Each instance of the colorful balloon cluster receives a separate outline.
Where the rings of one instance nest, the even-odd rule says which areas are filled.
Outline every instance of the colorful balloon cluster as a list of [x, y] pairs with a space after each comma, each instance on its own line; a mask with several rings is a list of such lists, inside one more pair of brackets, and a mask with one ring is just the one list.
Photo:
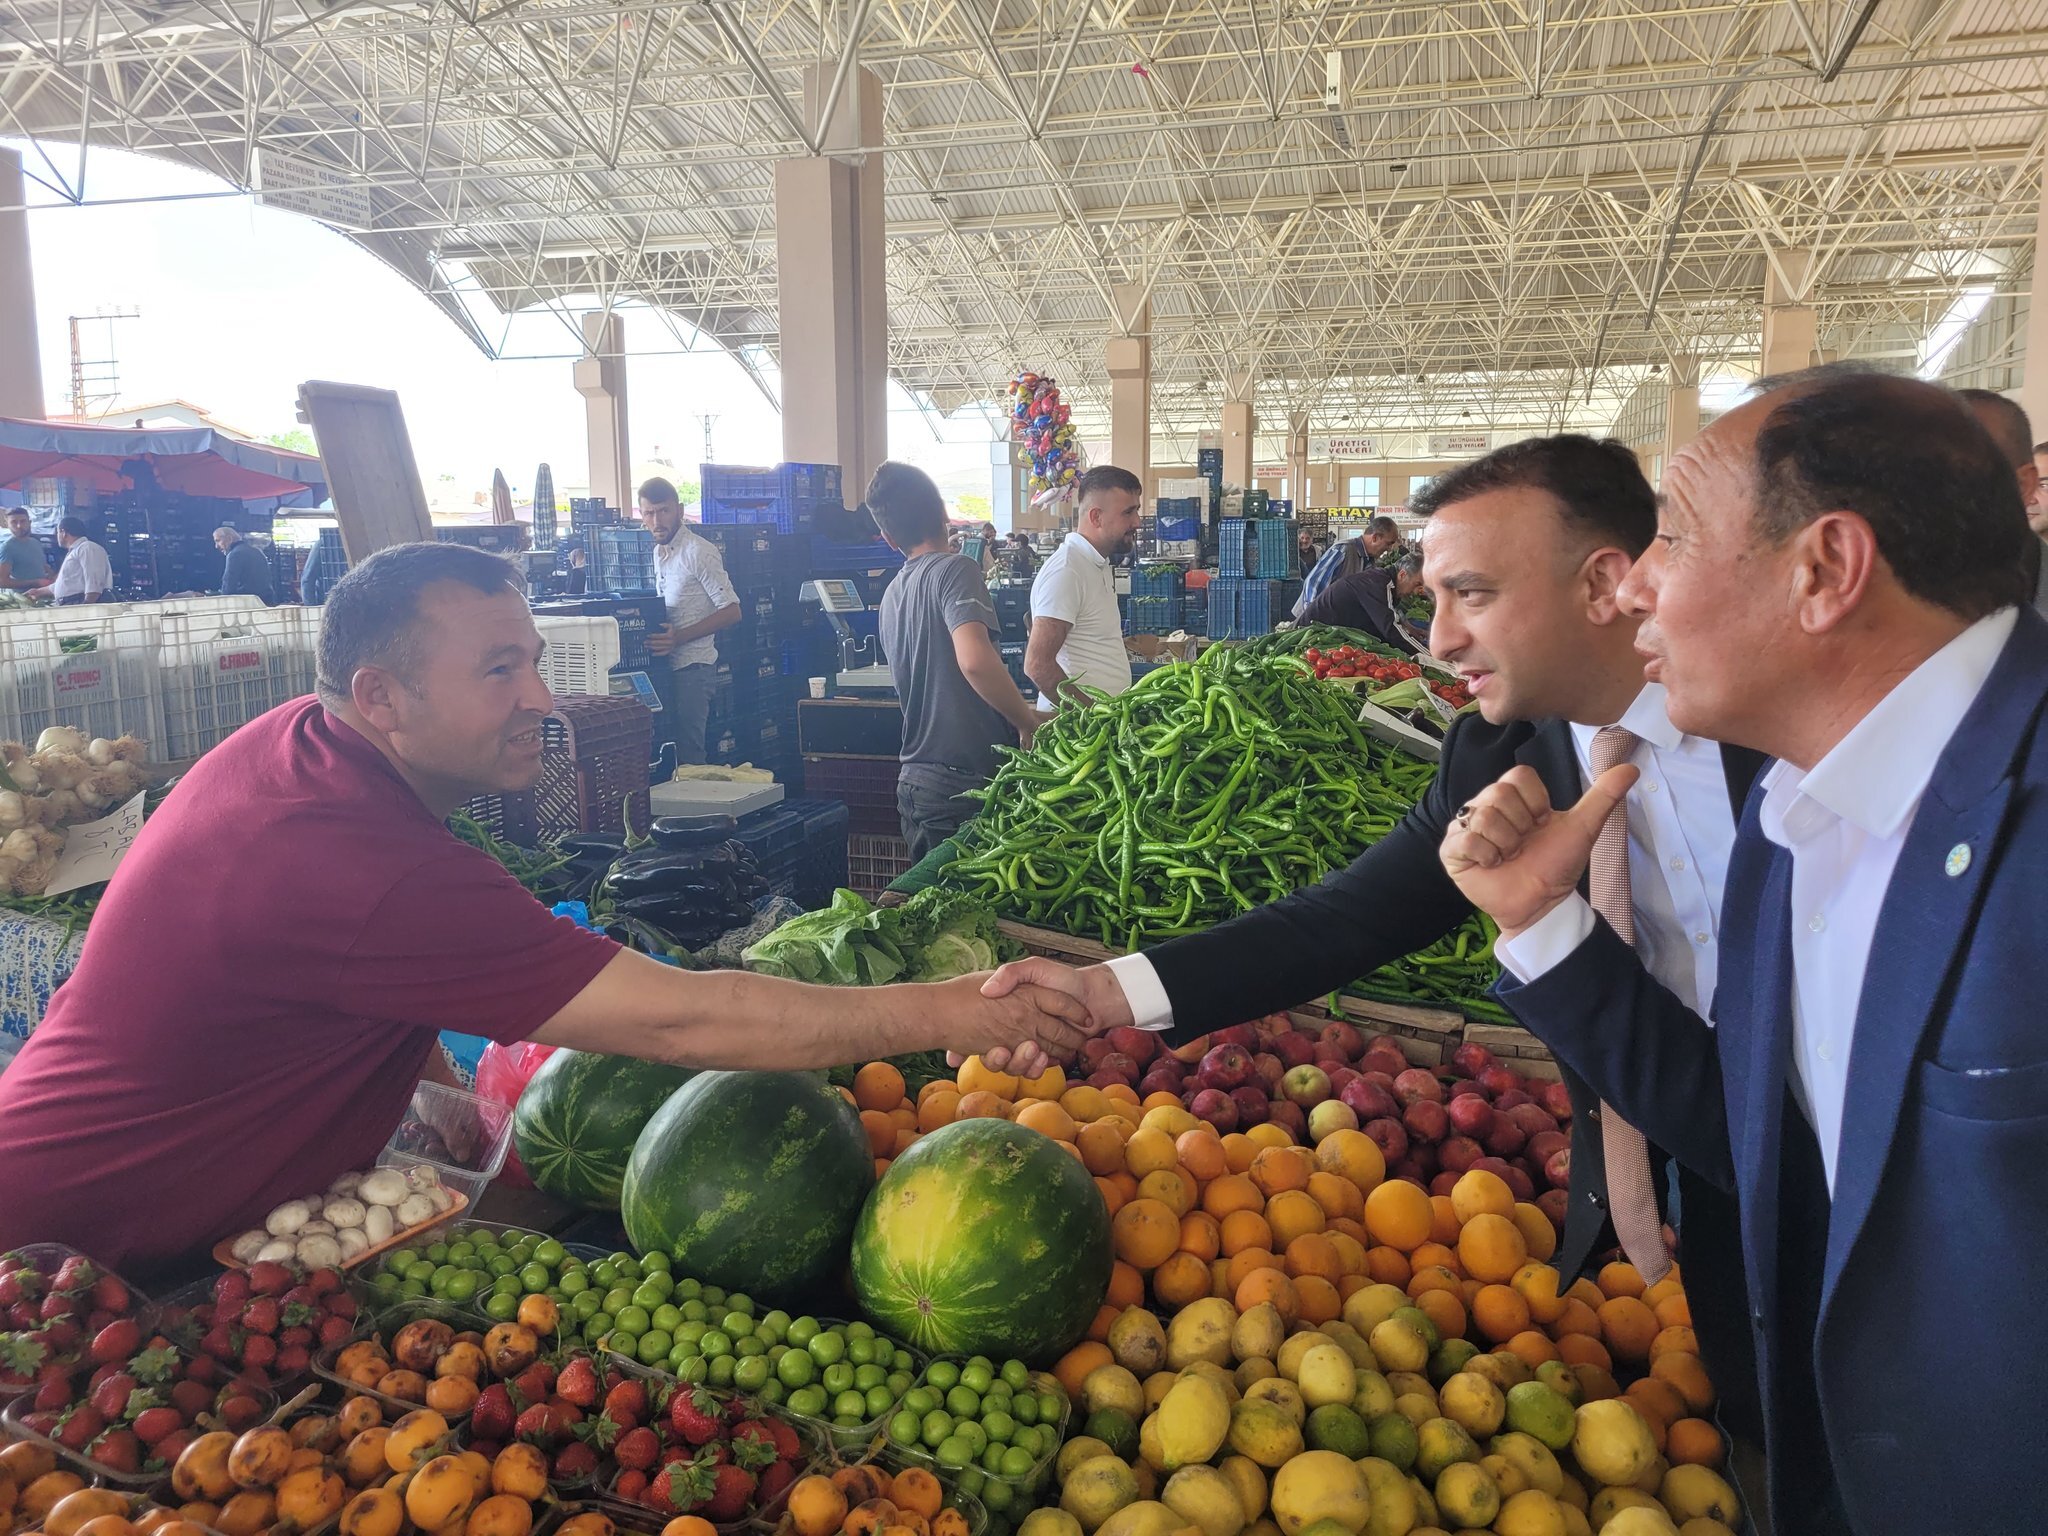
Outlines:
[[1056, 379], [1023, 371], [1012, 380], [1007, 389], [1015, 401], [1012, 407], [1013, 435], [1024, 442], [1033, 459], [1029, 487], [1034, 493], [1063, 491], [1078, 477], [1081, 469], [1081, 454], [1077, 431], [1070, 423], [1070, 408], [1062, 402]]

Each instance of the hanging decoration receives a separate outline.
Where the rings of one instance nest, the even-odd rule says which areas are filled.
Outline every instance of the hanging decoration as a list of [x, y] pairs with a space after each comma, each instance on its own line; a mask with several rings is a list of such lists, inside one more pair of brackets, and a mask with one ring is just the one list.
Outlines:
[[1013, 436], [1024, 443], [1031, 456], [1032, 467], [1029, 484], [1034, 504], [1057, 499], [1067, 494], [1082, 468], [1078, 433], [1070, 421], [1070, 408], [1062, 400], [1055, 378], [1021, 371], [1009, 384]]

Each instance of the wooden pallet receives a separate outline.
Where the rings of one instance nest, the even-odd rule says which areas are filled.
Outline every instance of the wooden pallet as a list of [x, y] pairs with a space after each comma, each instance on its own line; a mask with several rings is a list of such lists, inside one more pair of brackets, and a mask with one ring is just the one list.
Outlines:
[[1465, 1026], [1464, 1037], [1466, 1041], [1484, 1046], [1505, 1064], [1525, 1075], [1555, 1081], [1560, 1079], [1561, 1074], [1549, 1050], [1529, 1031], [1516, 1027], [1472, 1022]]

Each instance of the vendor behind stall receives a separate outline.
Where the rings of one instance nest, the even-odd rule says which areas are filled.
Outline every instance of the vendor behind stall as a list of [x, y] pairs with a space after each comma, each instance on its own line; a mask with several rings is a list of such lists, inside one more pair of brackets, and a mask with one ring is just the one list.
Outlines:
[[1392, 569], [1372, 565], [1337, 580], [1305, 609], [1302, 623], [1331, 625], [1364, 632], [1410, 656], [1417, 649], [1398, 623], [1399, 604], [1422, 589], [1421, 558], [1409, 555]]
[[66, 516], [59, 521], [57, 539], [66, 552], [63, 562], [55, 576], [35, 585], [34, 590], [47, 590], [53, 601], [60, 605], [96, 603], [109, 595], [114, 584], [111, 563], [105, 549], [90, 538], [87, 523], [75, 516]]
[[544, 648], [509, 562], [457, 544], [411, 544], [377, 552], [336, 584], [323, 611], [316, 698], [296, 699], [256, 719], [199, 761], [146, 824], [97, 907], [77, 969], [0, 1083], [0, 1251], [34, 1240], [68, 1241], [113, 1264], [145, 1271], [189, 1259], [293, 1196], [376, 1160], [446, 1030], [713, 1068], [787, 1071], [936, 1048], [972, 1052], [1015, 1044], [1040, 1068], [1045, 1047], [1078, 1047], [1085, 1010], [1050, 993], [990, 1002], [976, 980], [838, 991], [738, 972], [684, 973], [550, 915], [492, 858], [453, 837], [443, 819], [473, 796], [525, 789], [541, 772], [541, 724], [553, 703], [538, 667]]
[[41, 542], [32, 535], [30, 515], [25, 509], [15, 508], [7, 513], [8, 536], [0, 542], [0, 589], [23, 590], [41, 585], [48, 575], [46, 552]]
[[240, 531], [227, 524], [214, 530], [214, 543], [224, 557], [223, 577], [220, 590], [223, 595], [254, 595], [266, 606], [276, 606], [277, 598], [274, 575], [262, 551], [244, 537]]

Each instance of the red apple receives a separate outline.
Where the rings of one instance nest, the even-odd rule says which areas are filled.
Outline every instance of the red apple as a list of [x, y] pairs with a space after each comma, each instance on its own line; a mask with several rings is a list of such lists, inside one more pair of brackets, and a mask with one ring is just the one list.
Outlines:
[[1237, 1109], [1240, 1125], [1247, 1126], [1264, 1122], [1269, 1115], [1269, 1100], [1262, 1088], [1247, 1085], [1232, 1090], [1229, 1097]]
[[1569, 1137], [1563, 1131], [1549, 1130], [1530, 1137], [1524, 1151], [1534, 1168], [1540, 1171], [1551, 1156], [1569, 1145]]
[[1492, 1173], [1504, 1179], [1509, 1166], [1505, 1159], [1497, 1155], [1490, 1154], [1481, 1158], [1474, 1164], [1474, 1168]]
[[1376, 1119], [1398, 1117], [1399, 1108], [1388, 1089], [1367, 1077], [1358, 1077], [1339, 1091], [1339, 1097], [1357, 1113], [1362, 1123]]
[[1409, 1104], [1403, 1112], [1402, 1123], [1414, 1140], [1426, 1143], [1434, 1143], [1443, 1140], [1449, 1131], [1449, 1122], [1444, 1106], [1432, 1100], [1420, 1099]]
[[1195, 1094], [1189, 1105], [1191, 1113], [1215, 1128], [1219, 1135], [1228, 1134], [1236, 1130], [1239, 1123], [1239, 1110], [1231, 1095], [1216, 1089], [1204, 1089]]
[[1333, 1046], [1319, 1043], [1314, 1047], [1313, 1064], [1332, 1074], [1337, 1070], [1349, 1068], [1349, 1059]]
[[1573, 1113], [1569, 1089], [1560, 1081], [1543, 1083], [1537, 1094], [1538, 1101], [1558, 1122], [1568, 1121]]
[[1356, 1027], [1344, 1021], [1333, 1021], [1322, 1028], [1319, 1038], [1322, 1044], [1335, 1047], [1347, 1060], [1356, 1060], [1364, 1051], [1364, 1042]]
[[1494, 1064], [1495, 1058], [1489, 1049], [1475, 1042], [1465, 1042], [1456, 1047], [1451, 1056], [1452, 1065], [1466, 1076], [1475, 1078]]
[[1127, 1083], [1134, 1083], [1140, 1075], [1140, 1069], [1136, 1061], [1121, 1052], [1112, 1051], [1103, 1058], [1098, 1069], [1115, 1072]]
[[1397, 1076], [1394, 1083], [1394, 1094], [1397, 1100], [1405, 1106], [1424, 1101], [1441, 1104], [1445, 1097], [1443, 1086], [1435, 1074], [1426, 1068], [1417, 1067], [1407, 1069]]
[[1313, 1063], [1317, 1046], [1316, 1038], [1302, 1031], [1290, 1029], [1276, 1036], [1273, 1043], [1273, 1051], [1289, 1068]]
[[1450, 1081], [1448, 1085], [1448, 1099], [1454, 1099], [1461, 1096], [1479, 1098], [1483, 1103], [1488, 1097], [1483, 1087], [1468, 1078], [1459, 1077]]
[[1195, 1079], [1203, 1086], [1229, 1091], [1245, 1085], [1253, 1077], [1253, 1061], [1247, 1050], [1239, 1043], [1216, 1044], [1202, 1059]]
[[1455, 1135], [1448, 1138], [1439, 1149], [1439, 1158], [1443, 1169], [1455, 1175], [1464, 1174], [1484, 1154], [1480, 1144], [1468, 1136]]
[[1526, 1138], [1555, 1131], [1556, 1119], [1539, 1103], [1531, 1102], [1511, 1107], [1504, 1113], [1523, 1130]]
[[1177, 1075], [1170, 1075], [1155, 1068], [1136, 1083], [1136, 1091], [1143, 1097], [1156, 1093], [1180, 1094], [1183, 1080]]
[[1569, 1196], [1565, 1188], [1557, 1187], [1545, 1191], [1534, 1201], [1561, 1235], [1569, 1213]]
[[1406, 1157], [1410, 1143], [1405, 1129], [1398, 1118], [1387, 1116], [1364, 1121], [1362, 1128], [1365, 1134], [1375, 1142], [1389, 1167]]
[[1501, 1093], [1520, 1088], [1522, 1080], [1518, 1074], [1505, 1067], [1496, 1064], [1486, 1067], [1473, 1076], [1487, 1091], [1489, 1095], [1497, 1098]]
[[1308, 1116], [1308, 1129], [1311, 1139], [1318, 1144], [1329, 1136], [1340, 1130], [1357, 1130], [1359, 1122], [1356, 1113], [1337, 1099], [1330, 1099], [1312, 1106]]
[[1511, 1118], [1497, 1115], [1493, 1125], [1481, 1139], [1490, 1154], [1505, 1159], [1510, 1158], [1523, 1150], [1527, 1140], [1527, 1135], [1521, 1126]]
[[1323, 1069], [1312, 1064], [1294, 1066], [1283, 1077], [1281, 1090], [1284, 1097], [1306, 1109], [1319, 1104], [1330, 1098], [1330, 1084], [1328, 1075]]
[[1306, 1140], [1306, 1114], [1300, 1105], [1288, 1100], [1270, 1101], [1268, 1108], [1268, 1121], [1287, 1130], [1298, 1143]]
[[1563, 1190], [1569, 1187], [1571, 1164], [1571, 1154], [1569, 1146], [1552, 1153], [1545, 1161], [1543, 1167], [1545, 1176], [1554, 1189]]
[[1535, 1194], [1534, 1184], [1528, 1172], [1523, 1168], [1510, 1164], [1504, 1176], [1517, 1201], [1533, 1201]]
[[1404, 1158], [1399, 1163], [1389, 1165], [1388, 1173], [1390, 1177], [1402, 1179], [1427, 1189], [1432, 1175], [1425, 1172], [1413, 1158]]
[[1420, 1172], [1425, 1181], [1440, 1170], [1441, 1164], [1437, 1147], [1434, 1144], [1411, 1142], [1409, 1160]]
[[1493, 1127], [1496, 1117], [1493, 1109], [1480, 1094], [1476, 1093], [1455, 1094], [1446, 1104], [1446, 1112], [1451, 1125], [1462, 1136], [1476, 1140], [1483, 1140]]
[[1120, 1026], [1109, 1030], [1104, 1037], [1111, 1043], [1113, 1049], [1123, 1053], [1142, 1065], [1149, 1063], [1159, 1053], [1160, 1043], [1158, 1034], [1152, 1031]]
[[1409, 1068], [1407, 1060], [1398, 1048], [1388, 1045], [1374, 1045], [1368, 1049], [1360, 1059], [1361, 1070], [1368, 1072], [1384, 1072], [1390, 1080]]
[[1351, 1066], [1341, 1066], [1329, 1072], [1332, 1094], [1341, 1098], [1344, 1088], [1353, 1082], [1359, 1080], [1359, 1074]]
[[1110, 1086], [1132, 1086], [1128, 1080], [1120, 1074], [1112, 1071], [1098, 1069], [1086, 1078], [1086, 1083], [1090, 1086], [1100, 1089]]
[[1254, 1059], [1254, 1082], [1265, 1090], [1269, 1098], [1277, 1096], [1280, 1084], [1287, 1069], [1279, 1057], [1269, 1052], [1261, 1052]]
[[1494, 1096], [1494, 1105], [1497, 1110], [1504, 1112], [1533, 1102], [1527, 1093], [1519, 1088], [1513, 1088]]
[[1458, 1178], [1458, 1174], [1446, 1169], [1437, 1173], [1431, 1180], [1428, 1186], [1431, 1195], [1449, 1197], [1452, 1193]]
[[1248, 1052], [1256, 1048], [1257, 1031], [1251, 1023], [1232, 1026], [1216, 1031], [1211, 1037], [1211, 1046], [1234, 1045]]
[[1100, 1069], [1104, 1059], [1116, 1049], [1105, 1035], [1084, 1040], [1080, 1053], [1080, 1059], [1091, 1072]]

